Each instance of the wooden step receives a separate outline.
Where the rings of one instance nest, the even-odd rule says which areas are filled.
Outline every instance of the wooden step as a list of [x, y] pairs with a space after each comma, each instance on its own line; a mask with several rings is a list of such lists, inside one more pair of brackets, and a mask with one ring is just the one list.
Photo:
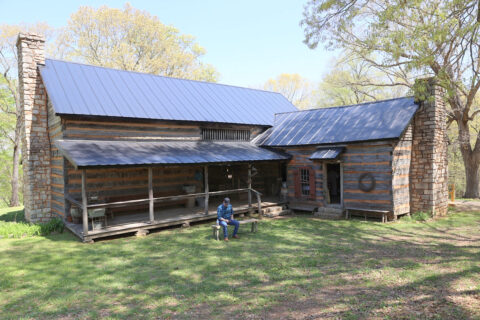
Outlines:
[[332, 219], [336, 220], [337, 219], [341, 219], [344, 217], [343, 210], [344, 209], [338, 208], [321, 207], [317, 209], [317, 210], [314, 214], [315, 217], [317, 217], [325, 219]]
[[312, 205], [301, 203], [290, 203], [289, 205], [289, 209], [293, 210], [302, 211], [306, 211], [312, 213], [313, 213], [316, 208], [318, 208], [314, 205]]
[[266, 213], [263, 215], [266, 217], [272, 218], [274, 217], [288, 215], [292, 214], [292, 211], [288, 209], [285, 210], [272, 212]]
[[280, 212], [284, 210], [283, 206], [274, 206], [266, 208], [265, 208], [264, 212], [267, 213], [273, 213]]

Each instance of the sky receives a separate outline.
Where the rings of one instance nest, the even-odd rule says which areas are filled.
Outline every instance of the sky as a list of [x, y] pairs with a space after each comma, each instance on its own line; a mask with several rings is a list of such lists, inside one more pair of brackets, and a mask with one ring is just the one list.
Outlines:
[[[212, 64], [220, 73], [220, 83], [242, 86], [258, 87], [268, 80], [282, 73], [296, 73], [314, 82], [320, 81], [323, 75], [328, 72], [333, 60], [334, 53], [325, 50], [320, 46], [314, 50], [309, 49], [303, 42], [303, 29], [299, 24], [302, 18], [303, 7], [307, 0], [244, 0], [240, 1], [228, 0], [141, 0], [137, 1], [129, 0], [130, 5], [138, 9], [145, 10], [158, 17], [165, 24], [172, 25], [179, 29], [181, 33], [195, 36], [199, 44], [208, 51], [201, 61]], [[54, 27], [63, 27], [71, 15], [82, 5], [97, 7], [104, 5], [111, 7], [122, 8], [126, 1], [114, 1], [66, 0], [60, 1], [40, 0], [0, 0], [0, 23], [14, 24], [44, 21]]]

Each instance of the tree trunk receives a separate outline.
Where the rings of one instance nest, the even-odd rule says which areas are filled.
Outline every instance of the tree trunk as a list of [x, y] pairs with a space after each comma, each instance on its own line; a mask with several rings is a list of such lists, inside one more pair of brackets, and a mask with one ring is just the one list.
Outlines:
[[20, 142], [21, 132], [21, 119], [17, 113], [16, 125], [14, 135], [13, 157], [11, 181], [11, 193], [10, 206], [12, 207], [20, 205], [19, 196], [19, 178], [20, 156], [21, 146]]
[[[464, 195], [464, 198], [480, 198], [479, 187], [479, 175], [480, 159], [478, 154], [480, 150], [476, 146], [472, 151], [472, 147], [470, 141], [470, 134], [468, 122], [464, 121], [457, 121], [459, 134], [458, 139], [459, 143], [465, 170], [466, 182], [466, 187]], [[478, 137], [476, 142], [479, 143]]]
[[459, 101], [461, 100], [451, 98], [449, 102], [454, 114], [458, 129], [458, 141], [465, 169], [466, 183], [466, 187], [464, 195], [464, 198], [480, 198], [479, 187], [479, 178], [480, 156], [480, 135], [477, 135], [475, 146], [475, 148], [472, 148], [470, 131], [468, 119], [465, 119], [463, 110], [464, 108]]
[[12, 190], [11, 193], [10, 206], [12, 207], [21, 205], [20, 204], [19, 199], [19, 165], [20, 149], [18, 145], [16, 145], [15, 147], [14, 145], [13, 158], [13, 164], [12, 168], [11, 185]]
[[464, 198], [480, 198], [479, 187], [479, 163], [470, 157], [466, 158], [464, 156], [464, 162], [466, 178], [466, 188]]

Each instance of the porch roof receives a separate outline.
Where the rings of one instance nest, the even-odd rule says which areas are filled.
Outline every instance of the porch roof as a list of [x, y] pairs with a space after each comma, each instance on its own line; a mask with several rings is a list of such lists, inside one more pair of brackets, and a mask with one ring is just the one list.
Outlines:
[[315, 151], [310, 157], [309, 159], [312, 160], [333, 160], [337, 159], [340, 154], [344, 151], [345, 147], [331, 147], [329, 148], [320, 148]]
[[75, 168], [81, 168], [111, 166], [168, 165], [244, 162], [269, 161], [278, 161], [291, 159], [289, 155], [257, 146], [248, 142], [177, 141], [110, 141], [88, 140], [56, 140], [56, 144], [61, 154], [67, 158]]

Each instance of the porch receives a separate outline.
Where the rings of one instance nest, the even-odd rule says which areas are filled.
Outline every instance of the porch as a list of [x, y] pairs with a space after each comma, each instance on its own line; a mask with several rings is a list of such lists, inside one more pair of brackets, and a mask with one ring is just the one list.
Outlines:
[[[154, 220], [150, 221], [149, 211], [126, 212], [121, 214], [116, 214], [112, 217], [108, 214], [107, 221], [107, 226], [93, 230], [90, 222], [89, 224], [87, 237], [83, 233], [83, 223], [76, 224], [71, 222], [65, 222], [65, 226], [69, 230], [82, 241], [87, 242], [97, 239], [116, 235], [127, 234], [136, 232], [140, 230], [150, 230], [180, 225], [217, 219], [216, 218], [217, 214], [216, 210], [219, 203], [209, 205], [208, 213], [205, 213], [204, 207], [184, 208], [173, 208], [154, 210]], [[252, 212], [258, 212], [258, 203], [252, 204], [251, 208], [246, 204], [240, 201], [232, 201], [236, 217], [240, 214], [248, 214]], [[286, 202], [277, 197], [267, 197], [261, 201], [260, 206], [262, 210], [269, 207], [284, 205]]]
[[[262, 208], [282, 204], [279, 200], [283, 166], [279, 164], [289, 159], [287, 155], [260, 148], [249, 143], [159, 142], [143, 142], [125, 141], [117, 142], [64, 140], [56, 142], [60, 151], [69, 161], [72, 167], [67, 168], [68, 182], [64, 196], [68, 208], [76, 208], [81, 217], [81, 223], [66, 222], [67, 228], [84, 241], [91, 241], [98, 238], [121, 234], [214, 219], [216, 215], [216, 209], [224, 197], [230, 197], [236, 214], [245, 213], [261, 212]], [[95, 217], [105, 223], [93, 228], [91, 219]]]

